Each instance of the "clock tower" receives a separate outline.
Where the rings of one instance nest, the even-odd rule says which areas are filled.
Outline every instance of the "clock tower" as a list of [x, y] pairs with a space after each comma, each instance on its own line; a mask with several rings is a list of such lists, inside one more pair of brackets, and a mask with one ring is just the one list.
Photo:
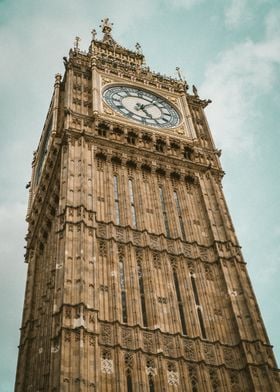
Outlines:
[[187, 83], [180, 76], [176, 79], [154, 73], [146, 66], [140, 45], [133, 52], [121, 46], [111, 36], [112, 25], [107, 18], [102, 21], [102, 39], [97, 39], [95, 29], [88, 52], [80, 51], [78, 37], [65, 62], [65, 75], [56, 74], [53, 94], [37, 151], [34, 155], [27, 218], [28, 224], [26, 260], [28, 269], [15, 390], [19, 392], [34, 391], [160, 392], [165, 391], [205, 392], [210, 391], [280, 391], [279, 374], [223, 194], [221, 182], [223, 174], [219, 159], [220, 152], [215, 148], [204, 111], [210, 101], [201, 99], [195, 87], [189, 92]]

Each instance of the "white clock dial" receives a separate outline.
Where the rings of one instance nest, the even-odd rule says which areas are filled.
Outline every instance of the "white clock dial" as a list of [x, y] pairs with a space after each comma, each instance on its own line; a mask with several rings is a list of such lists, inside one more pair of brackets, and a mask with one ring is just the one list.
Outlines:
[[148, 91], [132, 87], [119, 85], [121, 86], [108, 87], [103, 93], [103, 97], [107, 104], [116, 111], [133, 120], [146, 125], [163, 128], [169, 128], [177, 126], [180, 121], [180, 116], [176, 110], [167, 100]]

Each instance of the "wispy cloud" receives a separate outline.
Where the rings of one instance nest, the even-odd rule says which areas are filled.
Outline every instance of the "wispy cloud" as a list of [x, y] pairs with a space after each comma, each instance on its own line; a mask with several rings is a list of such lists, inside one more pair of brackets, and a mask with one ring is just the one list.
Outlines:
[[[276, 22], [277, 18], [273, 12], [267, 16], [266, 23], [266, 35], [261, 41], [255, 41], [248, 39], [219, 54], [216, 61], [209, 65], [206, 70], [204, 82], [201, 87], [204, 96], [209, 96], [216, 102], [208, 110], [209, 121], [212, 126], [216, 141], [219, 146], [232, 152], [248, 151], [252, 153], [254, 145], [254, 125], [260, 116], [255, 106], [258, 98], [269, 92], [280, 80], [279, 75], [280, 53], [280, 36], [278, 33], [279, 27]], [[250, 130], [250, 132], [243, 132], [246, 130]]]
[[169, 5], [173, 7], [177, 7], [182, 8], [189, 9], [205, 1], [203, 0], [166, 0], [166, 1]]
[[250, 18], [250, 13], [248, 7], [248, 0], [231, 0], [231, 2], [229, 6], [225, 8], [225, 23], [227, 27], [231, 28], [235, 28], [239, 26], [240, 24], [244, 22], [244, 19], [246, 19]]

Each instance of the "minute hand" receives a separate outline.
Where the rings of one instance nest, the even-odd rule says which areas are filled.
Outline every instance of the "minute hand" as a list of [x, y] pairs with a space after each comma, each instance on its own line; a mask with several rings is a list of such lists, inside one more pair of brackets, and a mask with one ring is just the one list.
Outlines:
[[146, 117], [152, 118], [152, 115], [151, 114], [147, 112], [145, 108], [146, 108], [146, 106], [140, 109], [148, 116]]
[[[144, 110], [146, 107], [153, 106], [154, 106], [155, 102], [150, 103], [145, 105], [143, 105]], [[142, 108], [142, 110], [143, 110], [143, 109]]]

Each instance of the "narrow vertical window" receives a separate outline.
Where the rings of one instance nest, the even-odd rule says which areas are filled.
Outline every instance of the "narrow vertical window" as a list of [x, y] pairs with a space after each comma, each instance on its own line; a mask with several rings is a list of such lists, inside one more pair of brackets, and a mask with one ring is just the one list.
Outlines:
[[130, 178], [128, 182], [129, 188], [130, 205], [132, 220], [132, 225], [135, 229], [137, 227], [136, 214], [135, 210], [134, 195], [133, 188], [133, 184], [131, 179]]
[[166, 206], [163, 193], [163, 190], [160, 186], [159, 189], [160, 199], [162, 211], [164, 223], [166, 232], [166, 236], [169, 237], [170, 237], [170, 231], [167, 216]]
[[206, 339], [206, 333], [203, 319], [202, 312], [200, 307], [197, 308], [197, 309], [199, 321], [202, 335], [203, 338]]
[[147, 327], [147, 317], [145, 299], [144, 286], [143, 282], [143, 278], [142, 269], [140, 263], [137, 263], [138, 280], [139, 286], [140, 296], [142, 315], [143, 323], [144, 327]]
[[193, 274], [191, 274], [191, 282], [195, 300], [195, 302], [197, 306], [197, 313], [199, 321], [201, 331], [202, 335], [203, 338], [206, 339], [206, 333], [204, 324], [203, 317], [199, 300], [199, 298], [196, 283], [195, 278]]
[[186, 335], [187, 335], [186, 325], [183, 307], [183, 304], [179, 286], [179, 284], [177, 272], [174, 268], [173, 271], [173, 276], [175, 287], [177, 299], [179, 310], [180, 317], [182, 329], [183, 334]]
[[149, 382], [149, 392], [155, 392], [153, 377], [150, 375], [149, 376], [149, 380], [148, 378]]
[[124, 269], [124, 265], [122, 256], [119, 256], [119, 270], [120, 282], [121, 296], [122, 314], [122, 319], [125, 324], [127, 321], [127, 312], [126, 295], [125, 278]]
[[186, 236], [183, 222], [182, 213], [179, 201], [177, 192], [175, 191], [173, 192], [176, 208], [179, 220], [180, 227], [183, 240], [186, 241]]
[[127, 371], [126, 374], [127, 390], [127, 392], [133, 392], [132, 381], [132, 379], [130, 371]]
[[119, 225], [120, 223], [120, 216], [119, 203], [119, 199], [118, 182], [118, 177], [116, 176], [114, 176], [114, 198], [115, 216], [116, 224]]

